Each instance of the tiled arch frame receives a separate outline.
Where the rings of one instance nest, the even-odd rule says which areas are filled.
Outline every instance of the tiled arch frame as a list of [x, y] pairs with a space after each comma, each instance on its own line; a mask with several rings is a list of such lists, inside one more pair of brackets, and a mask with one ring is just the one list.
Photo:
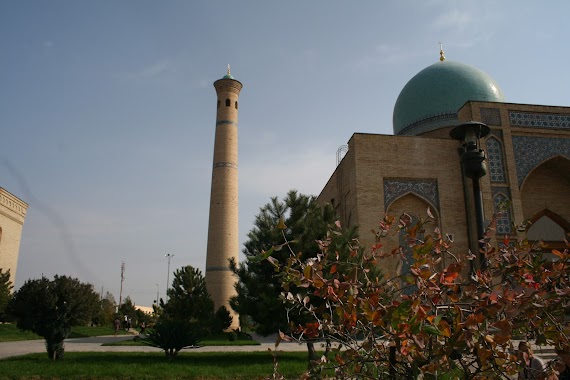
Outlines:
[[529, 220], [529, 225], [527, 226], [527, 230], [531, 225], [544, 216], [549, 218], [561, 227], [566, 231], [570, 231], [570, 222], [568, 221], [557, 213], [548, 209], [544, 209], [532, 216]]
[[383, 182], [384, 192], [384, 205], [385, 211], [398, 199], [410, 193], [415, 195], [427, 202], [432, 207], [436, 210], [439, 215], [440, 211], [439, 196], [437, 180], [428, 178], [420, 179], [389, 178], [385, 178]]
[[524, 181], [532, 171], [534, 169], [550, 159], [560, 155], [570, 161], [570, 138], [555, 138], [545, 137], [523, 136], [513, 136], [512, 139], [517, 175], [518, 186], [521, 188]]

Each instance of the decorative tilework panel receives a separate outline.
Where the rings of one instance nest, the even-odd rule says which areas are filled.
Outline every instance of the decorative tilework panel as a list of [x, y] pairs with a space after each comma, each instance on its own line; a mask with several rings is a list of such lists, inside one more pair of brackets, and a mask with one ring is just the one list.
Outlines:
[[480, 110], [482, 122], [486, 124], [493, 125], [498, 125], [498, 126], [502, 125], [500, 110], [496, 108], [485, 108], [481, 107]]
[[535, 113], [509, 111], [509, 119], [511, 126], [544, 128], [563, 129], [570, 129], [570, 114], [557, 114]]
[[494, 187], [492, 189], [493, 196], [494, 212], [497, 216], [496, 225], [496, 232], [501, 235], [510, 234], [512, 230], [511, 208], [510, 193], [508, 188]]
[[542, 162], [550, 158], [560, 155], [564, 156], [570, 159], [570, 139], [560, 138], [533, 137], [531, 136], [512, 136], [518, 184], [520, 188], [523, 181], [533, 168]]
[[492, 137], [486, 140], [486, 144], [488, 157], [488, 162], [491, 182], [505, 183], [506, 181], [504, 161], [503, 157], [502, 144], [496, 138]]
[[414, 193], [422, 197], [432, 204], [439, 212], [439, 199], [437, 183], [437, 179], [384, 179], [384, 198], [385, 210], [387, 210], [387, 206], [391, 204], [394, 200], [407, 193]]

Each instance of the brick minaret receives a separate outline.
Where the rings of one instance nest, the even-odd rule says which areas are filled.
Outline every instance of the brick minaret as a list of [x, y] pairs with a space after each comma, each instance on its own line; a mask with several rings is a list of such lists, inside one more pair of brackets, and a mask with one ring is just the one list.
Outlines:
[[216, 310], [223, 305], [229, 310], [233, 317], [231, 329], [239, 328], [238, 315], [234, 313], [229, 304], [229, 298], [235, 294], [234, 285], [237, 279], [229, 269], [229, 259], [234, 258], [237, 264], [239, 253], [238, 224], [238, 98], [243, 85], [231, 76], [228, 65], [228, 74], [213, 83], [217, 93], [217, 112], [210, 205], [206, 267], [206, 282], [207, 288], [214, 302]]

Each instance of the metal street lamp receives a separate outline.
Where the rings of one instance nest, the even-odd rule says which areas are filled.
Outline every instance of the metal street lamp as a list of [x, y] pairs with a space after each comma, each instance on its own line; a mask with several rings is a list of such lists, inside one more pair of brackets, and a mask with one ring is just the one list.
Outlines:
[[169, 253], [164, 256], [168, 258], [168, 264], [167, 277], [166, 294], [165, 301], [168, 302], [168, 297], [169, 281], [170, 265], [170, 261], [173, 256], [174, 258], [174, 255]]
[[459, 152], [464, 175], [472, 180], [473, 188], [474, 204], [476, 216], [477, 234], [480, 265], [483, 269], [486, 265], [484, 253], [484, 243], [481, 242], [484, 238], [484, 218], [482, 192], [480, 186], [480, 178], [486, 175], [487, 167], [485, 162], [486, 158], [485, 152], [480, 147], [480, 139], [489, 134], [490, 130], [488, 126], [479, 122], [471, 121], [459, 125], [453, 128], [450, 132], [450, 136], [456, 140], [462, 141], [462, 151]]

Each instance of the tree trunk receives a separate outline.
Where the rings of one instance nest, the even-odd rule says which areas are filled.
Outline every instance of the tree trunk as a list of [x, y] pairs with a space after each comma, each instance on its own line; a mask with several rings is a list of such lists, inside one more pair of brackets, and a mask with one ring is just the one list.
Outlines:
[[320, 378], [320, 374], [319, 365], [320, 359], [318, 356], [313, 342], [306, 342], [308, 353], [308, 368], [309, 374], [312, 376], [309, 378]]
[[172, 360], [176, 358], [179, 351], [173, 348], [168, 348], [170, 349], [165, 349], [165, 353], [166, 357], [170, 360]]
[[396, 379], [396, 347], [394, 346], [390, 346], [389, 349], [389, 375], [390, 379]]
[[308, 358], [310, 363], [315, 361], [318, 360], [317, 354], [313, 342], [306, 342], [307, 347], [308, 351]]
[[326, 339], [325, 351], [324, 356], [328, 359], [329, 354], [332, 346], [331, 341], [330, 339]]
[[45, 343], [47, 352], [49, 359], [54, 360], [59, 360], [64, 358], [64, 342], [63, 340], [55, 339], [46, 339]]

